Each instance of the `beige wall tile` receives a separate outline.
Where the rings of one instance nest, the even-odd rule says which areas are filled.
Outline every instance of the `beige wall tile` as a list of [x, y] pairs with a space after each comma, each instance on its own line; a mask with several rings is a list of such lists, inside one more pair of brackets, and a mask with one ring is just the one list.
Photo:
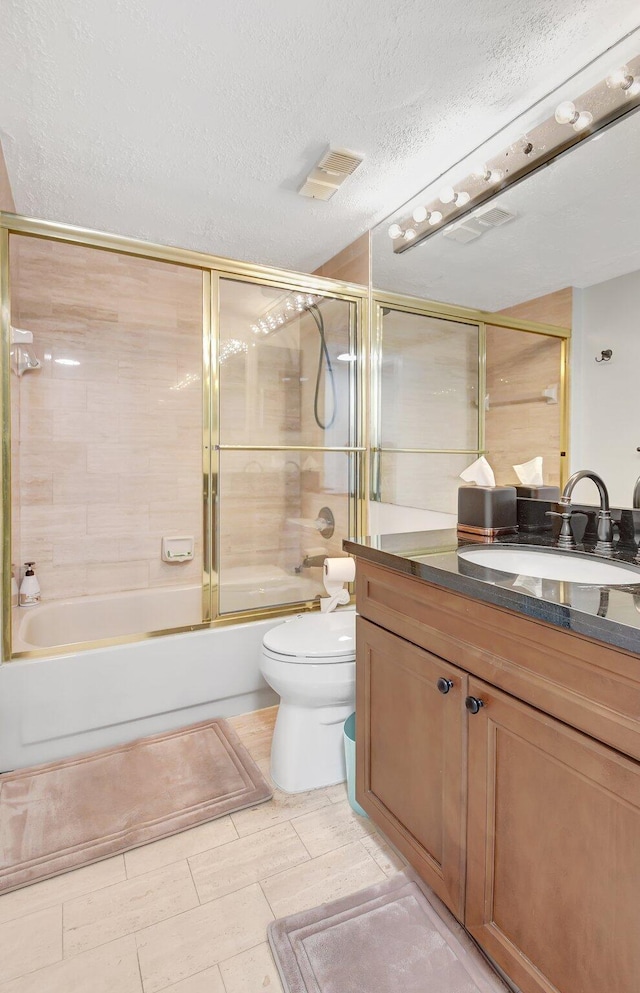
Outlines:
[[27, 915], [0, 925], [0, 983], [4, 982], [37, 970], [58, 961], [62, 958], [62, 906], [57, 906]]
[[284, 871], [263, 882], [262, 887], [276, 918], [289, 915], [344, 896], [386, 878], [384, 872], [368, 854], [360, 842], [356, 841], [299, 866]]
[[226, 993], [282, 993], [283, 989], [279, 976], [277, 967], [273, 959], [268, 943], [265, 942], [220, 964], [220, 970], [224, 983]]
[[321, 809], [294, 819], [292, 824], [307, 849], [314, 858], [373, 832], [374, 828], [370, 821], [358, 815], [352, 810], [347, 801], [341, 803], [331, 804]]
[[259, 884], [253, 885], [144, 930], [136, 936], [139, 958], [145, 993], [154, 993], [257, 945], [263, 941], [267, 925], [274, 917]]
[[209, 851], [236, 839], [238, 835], [230, 817], [226, 816], [181, 832], [176, 835], [136, 848], [124, 854], [127, 876], [131, 878], [202, 852]]
[[197, 905], [198, 901], [186, 860], [68, 901], [64, 905], [64, 947], [65, 957], [71, 957], [87, 950], [181, 913]]
[[148, 587], [149, 565], [147, 561], [131, 561], [110, 563], [88, 564], [86, 568], [86, 589], [95, 594], [102, 594], [114, 593], [125, 590], [143, 589]]
[[308, 852], [291, 826], [285, 823], [192, 857], [188, 860], [201, 903], [216, 899], [309, 859]]
[[63, 874], [0, 896], [0, 922], [11, 920], [61, 903], [74, 897], [123, 881], [126, 877], [123, 855], [119, 855]]
[[[0, 993], [142, 993], [142, 989], [134, 937], [128, 936], [91, 950], [71, 959], [67, 959], [0, 986]], [[218, 993], [214, 986], [212, 993]]]

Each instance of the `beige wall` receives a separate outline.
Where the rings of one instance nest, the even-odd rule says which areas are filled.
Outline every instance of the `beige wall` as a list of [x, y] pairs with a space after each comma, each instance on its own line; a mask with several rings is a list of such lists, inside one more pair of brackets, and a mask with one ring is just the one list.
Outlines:
[[[200, 581], [202, 566], [202, 478], [201, 431], [202, 279], [200, 271], [83, 247], [11, 236], [12, 323], [34, 332], [34, 349], [42, 368], [11, 379], [15, 431], [13, 442], [19, 461], [19, 476], [14, 479], [12, 507], [19, 510], [19, 561], [35, 559], [44, 599]], [[190, 533], [196, 537], [196, 559], [192, 563], [168, 564], [160, 561], [161, 536]], [[78, 365], [60, 364], [69, 359]]]
[[4, 156], [1, 144], [0, 145], [0, 210], [11, 212], [15, 212], [15, 205], [8, 173]]
[[315, 275], [368, 286], [370, 282], [371, 264], [370, 231], [361, 236], [314, 271]]
[[[560, 386], [561, 343], [559, 339], [497, 327], [487, 327], [487, 392], [489, 396], [489, 408], [486, 413], [486, 441], [487, 455], [499, 484], [516, 484], [519, 480], [511, 466], [527, 461], [536, 456], [543, 456], [544, 483], [551, 485], [560, 485], [560, 464], [562, 413], [561, 404], [548, 402], [543, 396], [543, 390], [551, 386]], [[528, 301], [500, 312], [506, 316], [571, 328], [572, 288], [567, 289]]]

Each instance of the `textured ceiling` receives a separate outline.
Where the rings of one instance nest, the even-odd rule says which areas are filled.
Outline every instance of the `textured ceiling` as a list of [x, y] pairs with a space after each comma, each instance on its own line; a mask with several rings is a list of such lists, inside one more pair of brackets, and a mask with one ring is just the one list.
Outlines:
[[[229, 4], [195, 0], [2, 0], [0, 44], [0, 129], [18, 212], [304, 271], [314, 269], [475, 146], [637, 24], [636, 0], [413, 0], [271, 0], [236, 0]], [[365, 163], [329, 203], [302, 200], [294, 191], [329, 142], [364, 153]]]
[[516, 214], [516, 218], [466, 244], [455, 243], [440, 232], [404, 254], [394, 254], [386, 222], [372, 233], [373, 283], [378, 288], [434, 300], [496, 311], [568, 286], [585, 287], [640, 269], [640, 230], [638, 205], [640, 197], [640, 115], [638, 111], [496, 198], [492, 203]]

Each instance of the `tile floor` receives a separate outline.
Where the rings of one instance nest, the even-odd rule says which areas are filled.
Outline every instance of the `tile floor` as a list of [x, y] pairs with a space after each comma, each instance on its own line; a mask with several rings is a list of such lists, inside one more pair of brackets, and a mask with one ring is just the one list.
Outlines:
[[[266, 926], [272, 920], [348, 894], [380, 880], [402, 868], [401, 861], [368, 822], [351, 812], [343, 785], [292, 796], [274, 790], [273, 800], [165, 839], [0, 897], [0, 993], [233, 993], [281, 993], [282, 989], [266, 938]], [[268, 778], [270, 744], [276, 707], [231, 719], [238, 735]]]

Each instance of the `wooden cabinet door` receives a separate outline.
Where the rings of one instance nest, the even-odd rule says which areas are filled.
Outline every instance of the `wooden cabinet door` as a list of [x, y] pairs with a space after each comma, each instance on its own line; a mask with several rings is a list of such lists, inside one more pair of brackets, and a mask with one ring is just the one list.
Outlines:
[[469, 715], [469, 736], [466, 928], [525, 993], [637, 993], [640, 988], [640, 764], [475, 679], [470, 679], [469, 694], [484, 702], [478, 713]]
[[[454, 666], [359, 617], [357, 621], [357, 800], [459, 920], [464, 908], [465, 769], [465, 717], [464, 704], [467, 676]], [[438, 689], [438, 680], [450, 680], [450, 686], [440, 683], [445, 693]]]

